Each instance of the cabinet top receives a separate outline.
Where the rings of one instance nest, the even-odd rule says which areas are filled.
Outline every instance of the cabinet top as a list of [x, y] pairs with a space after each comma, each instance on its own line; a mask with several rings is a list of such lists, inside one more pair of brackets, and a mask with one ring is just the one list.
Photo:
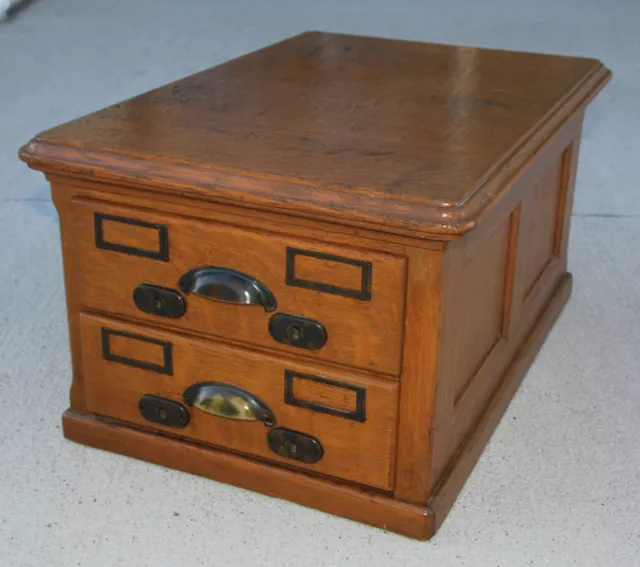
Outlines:
[[319, 218], [406, 234], [451, 237], [472, 228], [481, 214], [495, 201], [506, 182], [568, 117], [582, 108], [610, 78], [610, 71], [593, 59], [506, 51], [322, 33], [309, 31], [43, 132], [21, 148], [20, 157], [32, 167], [50, 173], [87, 177], [165, 192]]

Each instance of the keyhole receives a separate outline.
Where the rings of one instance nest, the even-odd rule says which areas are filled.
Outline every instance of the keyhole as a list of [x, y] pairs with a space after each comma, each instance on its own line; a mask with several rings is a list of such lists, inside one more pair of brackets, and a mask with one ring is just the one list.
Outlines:
[[274, 425], [275, 423], [275, 418], [271, 416], [268, 416], [263, 419], [264, 426], [270, 427]]
[[287, 332], [289, 339], [296, 342], [300, 340], [302, 337], [302, 330], [298, 325], [292, 324], [294, 325], [290, 325], [287, 329]]
[[153, 303], [156, 310], [159, 311], [164, 309], [164, 301], [161, 297], [157, 296], [154, 296]]
[[159, 420], [163, 421], [166, 419], [167, 415], [165, 408], [161, 407], [159, 407], [156, 412], [156, 414]]

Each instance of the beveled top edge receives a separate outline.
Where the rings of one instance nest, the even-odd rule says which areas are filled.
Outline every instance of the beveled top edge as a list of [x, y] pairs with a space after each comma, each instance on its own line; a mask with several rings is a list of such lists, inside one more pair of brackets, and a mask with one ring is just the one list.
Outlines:
[[574, 113], [584, 107], [611, 78], [611, 71], [595, 59], [593, 69], [519, 144], [458, 202], [420, 200], [380, 193], [367, 188], [350, 188], [348, 193], [339, 186], [329, 186], [300, 180], [221, 168], [154, 160], [106, 151], [97, 151], [44, 139], [39, 134], [19, 150], [19, 157], [31, 167], [44, 172], [121, 184], [174, 194], [177, 187], [184, 196], [254, 208], [268, 206], [273, 209], [300, 216], [329, 218], [347, 224], [354, 222], [382, 231], [419, 237], [454, 238], [473, 228], [483, 213], [499, 195], [508, 181], [529, 159], [542, 144]]

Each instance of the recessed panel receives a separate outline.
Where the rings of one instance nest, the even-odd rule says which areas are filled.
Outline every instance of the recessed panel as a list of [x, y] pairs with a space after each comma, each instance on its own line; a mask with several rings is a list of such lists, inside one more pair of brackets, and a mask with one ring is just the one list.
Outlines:
[[553, 259], [558, 257], [561, 237], [562, 204], [565, 191], [565, 163], [569, 152], [567, 150], [560, 159], [535, 179], [527, 215], [527, 227], [520, 244], [523, 248], [523, 252], [520, 256], [523, 263], [523, 287], [525, 299], [530, 295], [549, 264]]
[[461, 299], [468, 298], [464, 301], [466, 309], [461, 316], [461, 336], [458, 344], [465, 345], [465, 352], [461, 352], [459, 356], [456, 391], [456, 401], [462, 396], [480, 368], [502, 337], [504, 322], [505, 298], [507, 291], [507, 264], [511, 221], [509, 217], [493, 234], [482, 248], [469, 257], [464, 270], [463, 281], [459, 282]]

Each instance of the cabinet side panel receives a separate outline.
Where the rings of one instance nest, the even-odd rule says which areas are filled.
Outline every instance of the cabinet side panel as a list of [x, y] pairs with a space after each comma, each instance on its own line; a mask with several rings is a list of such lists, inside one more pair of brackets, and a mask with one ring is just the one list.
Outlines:
[[483, 428], [493, 428], [504, 411], [544, 337], [530, 338], [542, 329], [548, 330], [568, 297], [571, 277], [566, 273], [568, 236], [583, 113], [577, 113], [550, 139], [515, 177], [479, 227], [446, 250], [444, 263], [453, 263], [444, 280], [443, 332], [440, 355], [441, 361], [438, 387], [442, 391], [434, 414], [448, 418], [439, 420], [438, 428], [442, 432], [433, 438], [431, 461], [434, 481], [431, 501], [440, 523], [466, 480], [490, 435]]
[[[468, 311], [485, 310], [495, 298], [487, 294], [486, 288], [477, 289], [475, 296], [471, 292], [474, 288], [473, 282], [483, 281], [476, 276], [476, 262], [491, 273], [495, 286], [500, 285], [505, 299], [511, 287], [510, 301], [501, 307], [510, 314], [502, 321], [510, 330], [509, 335], [503, 325], [501, 336], [495, 338], [492, 350], [473, 371], [471, 364], [458, 366], [454, 382], [463, 388], [457, 389], [454, 404], [453, 442], [457, 446], [468, 435], [492, 396], [497, 385], [526, 334], [545, 307], [566, 267], [564, 249], [566, 242], [563, 238], [566, 204], [572, 189], [569, 185], [573, 152], [571, 140], [558, 138], [521, 177], [521, 200], [495, 234], [465, 267], [467, 289], [461, 300], [469, 303]], [[475, 352], [473, 348], [478, 341], [477, 337], [494, 331], [495, 321], [488, 316], [465, 320], [461, 325], [462, 341], [459, 346], [463, 360]], [[497, 255], [505, 259], [509, 239], [517, 252], [509, 255], [511, 263], [504, 272], [513, 274], [511, 286], [498, 268]], [[472, 304], [475, 300], [485, 305], [481, 308]], [[499, 246], [496, 239], [503, 243]]]
[[463, 397], [481, 369], [504, 339], [504, 316], [507, 306], [509, 287], [507, 277], [510, 268], [507, 264], [510, 239], [511, 217], [508, 217], [495, 231], [480, 250], [472, 255], [465, 255], [465, 277], [461, 279], [459, 291], [465, 307], [460, 314], [459, 336], [458, 369], [455, 378], [455, 405]]

